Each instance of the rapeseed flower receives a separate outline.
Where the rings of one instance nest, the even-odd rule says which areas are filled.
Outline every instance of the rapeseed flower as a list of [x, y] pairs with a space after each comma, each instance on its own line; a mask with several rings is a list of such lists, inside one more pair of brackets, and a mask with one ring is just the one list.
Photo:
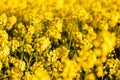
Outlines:
[[82, 80], [109, 79], [120, 79], [119, 74], [120, 76], [120, 68], [119, 70], [120, 62], [119, 58], [120, 36], [120, 28], [119, 30], [120, 22], [120, 0], [111, 0], [107, 1], [103, 0], [83, 0], [85, 1], [77, 0], [56, 0], [58, 1], [50, 0], [35, 0], [37, 1], [31, 0], [15, 0], [17, 1], [12, 0], [6, 1], [8, 0], [0, 0], [0, 9], [1, 7], [0, 14], [0, 80], [12, 79], [13, 80], [53, 80], [51, 79], [60, 80]]

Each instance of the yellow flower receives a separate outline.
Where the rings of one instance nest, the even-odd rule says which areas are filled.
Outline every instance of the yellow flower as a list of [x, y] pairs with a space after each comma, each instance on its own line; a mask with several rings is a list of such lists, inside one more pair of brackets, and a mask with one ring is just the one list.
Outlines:
[[20, 3], [19, 4], [18, 8], [21, 9], [21, 10], [26, 8], [27, 6], [27, 2], [23, 0], [22, 0], [18, 2]]
[[31, 78], [31, 80], [42, 80], [42, 79], [35, 75], [32, 75]]
[[34, 79], [34, 76], [29, 72], [25, 72], [25, 74], [23, 78], [25, 80], [32, 80], [33, 77]]
[[114, 49], [116, 39], [114, 34], [107, 31], [105, 31], [101, 33], [100, 34], [102, 39], [103, 37], [103, 42], [105, 42], [101, 45], [103, 53], [106, 55]]
[[3, 50], [3, 54], [4, 56], [8, 56], [10, 54], [10, 50], [8, 46], [6, 46]]
[[92, 73], [88, 74], [85, 78], [85, 80], [96, 80], [95, 75], [94, 73]]
[[[8, 39], [8, 35], [6, 31], [4, 30], [0, 30], [0, 37], [1, 37], [0, 41], [3, 41], [3, 44], [5, 42], [6, 43]], [[2, 42], [1, 43], [2, 45]]]
[[12, 16], [8, 18], [8, 23], [6, 28], [7, 30], [11, 30], [13, 26], [17, 21], [17, 19], [13, 14]]
[[102, 50], [99, 48], [95, 48], [94, 50], [94, 54], [97, 56], [101, 56], [102, 54]]
[[[70, 59], [66, 59], [66, 65], [63, 72], [62, 71], [62, 76], [66, 79], [73, 79], [76, 75], [76, 74], [79, 69], [80, 68], [76, 68], [78, 67], [76, 63], [73, 61], [68, 60]], [[70, 65], [71, 65], [71, 66], [70, 67]], [[78, 69], [78, 70], [77, 71], [77, 69]]]
[[22, 24], [24, 23], [19, 23], [17, 26], [18, 30], [20, 34], [20, 36], [24, 37], [22, 36], [26, 35], [26, 30], [24, 25]]
[[93, 53], [89, 55], [91, 56], [88, 57], [88, 66], [89, 68], [93, 68], [97, 59], [97, 56]]
[[15, 49], [16, 51], [19, 46], [19, 42], [15, 39], [14, 38], [11, 42], [12, 51], [13, 51], [14, 53]]
[[110, 19], [112, 20], [109, 20], [109, 23], [110, 27], [114, 28], [120, 17], [119, 13], [117, 12], [113, 13], [115, 12], [111, 13], [112, 14]]
[[107, 31], [109, 27], [108, 23], [104, 22], [106, 21], [101, 21], [101, 24], [99, 25], [99, 29], [103, 31]]
[[97, 75], [98, 77], [102, 77], [104, 75], [103, 72], [103, 66], [97, 66], [96, 71], [97, 71]]
[[0, 60], [0, 72], [2, 68], [3, 66], [3, 64]]
[[103, 54], [101, 57], [101, 60], [102, 62], [106, 62], [107, 58], [107, 56]]
[[33, 39], [32, 40], [32, 35], [30, 34], [26, 34], [25, 37], [25, 39], [27, 43], [31, 43]]
[[41, 52], [45, 50], [46, 49], [51, 46], [51, 44], [48, 37], [42, 36], [44, 37], [38, 38], [40, 39], [35, 39], [34, 45], [36, 50], [38, 51], [36, 52]]
[[96, 66], [102, 65], [102, 60], [101, 59], [97, 59], [95, 63]]
[[14, 67], [14, 68], [11, 69], [11, 78], [14, 80], [20, 80], [23, 74], [20, 70]]
[[57, 22], [55, 23], [56, 27], [59, 32], [62, 32], [62, 27], [63, 26], [62, 22], [63, 24], [62, 20], [61, 20], [58, 18], [56, 18]]
[[95, 47], [99, 47], [101, 44], [101, 42], [97, 39], [93, 41], [93, 43]]
[[31, 25], [28, 27], [28, 32], [29, 34], [33, 34], [35, 31], [35, 27]]
[[45, 34], [49, 37], [52, 37], [56, 39], [61, 39], [61, 33], [57, 31], [59, 30], [52, 29], [48, 29], [47, 33]]
[[30, 54], [33, 50], [34, 52], [34, 50], [30, 44], [25, 44], [24, 47], [24, 52], [26, 52]]
[[36, 77], [37, 76], [40, 80], [50, 80], [50, 78], [49, 74], [45, 71], [41, 70], [42, 69], [38, 67], [34, 72]]
[[[97, 0], [99, 1], [93, 0], [0, 0], [0, 9], [1, 7], [0, 14], [0, 74], [0, 79], [5, 76], [7, 80], [7, 76], [14, 80], [51, 80], [55, 78], [57, 80], [69, 80], [82, 78], [82, 71], [86, 72], [85, 77], [86, 80], [94, 80], [99, 77], [104, 77], [103, 68], [105, 67], [110, 70], [106, 70], [110, 78], [110, 80], [112, 76], [118, 77], [115, 79], [119, 79], [120, 71], [119, 72], [120, 60], [118, 59], [110, 59], [114, 56], [108, 56], [116, 47], [117, 44], [119, 48], [120, 41], [118, 34], [120, 33], [118, 29], [119, 25], [120, 14], [120, 10], [119, 6], [120, 2], [119, 0], [108, 0], [110, 1], [102, 0]], [[27, 53], [31, 54], [31, 52], [36, 54], [32, 56], [30, 63], [27, 63], [27, 58], [29, 61], [29, 56], [26, 54], [22, 55], [23, 53]], [[69, 54], [72, 54], [72, 58], [69, 59]], [[104, 67], [103, 65], [104, 61], [106, 63]], [[22, 57], [22, 61], [18, 59]], [[26, 68], [26, 64], [30, 64], [27, 66]]]
[[56, 0], [55, 7], [57, 10], [58, 10], [62, 8], [63, 8], [64, 2], [64, 0], [58, 0], [57, 2]]
[[80, 40], [81, 42], [82, 38], [82, 33], [78, 31], [79, 32], [74, 32], [73, 35], [74, 38], [79, 41]]
[[25, 70], [25, 66], [26, 66], [25, 62], [21, 60], [19, 60], [13, 57], [11, 57], [10, 62], [13, 63], [14, 67], [21, 71], [24, 71]]
[[[7, 15], [4, 13], [0, 15], [0, 27], [1, 25], [4, 26], [7, 24]], [[0, 28], [1, 30], [1, 26]], [[3, 28], [3, 27], [2, 26], [2, 28]]]

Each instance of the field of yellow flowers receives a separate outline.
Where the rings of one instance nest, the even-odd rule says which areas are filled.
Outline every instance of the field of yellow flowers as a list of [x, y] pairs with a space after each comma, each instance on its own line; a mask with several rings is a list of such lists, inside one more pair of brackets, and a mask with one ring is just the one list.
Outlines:
[[120, 80], [120, 0], [0, 0], [0, 80]]

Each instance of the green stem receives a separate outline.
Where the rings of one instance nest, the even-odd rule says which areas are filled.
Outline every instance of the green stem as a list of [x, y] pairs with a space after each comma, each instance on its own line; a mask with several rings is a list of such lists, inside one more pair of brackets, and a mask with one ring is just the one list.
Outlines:
[[29, 60], [27, 64], [27, 72], [29, 70], [31, 61], [32, 59], [32, 54], [31, 52]]
[[36, 53], [35, 52], [36, 62], [38, 62], [38, 54]]
[[21, 60], [23, 60], [24, 54], [25, 53], [21, 53]]
[[69, 40], [69, 45], [68, 43], [69, 49], [70, 49], [72, 42], [72, 32], [73, 26], [71, 30], [70, 29]]

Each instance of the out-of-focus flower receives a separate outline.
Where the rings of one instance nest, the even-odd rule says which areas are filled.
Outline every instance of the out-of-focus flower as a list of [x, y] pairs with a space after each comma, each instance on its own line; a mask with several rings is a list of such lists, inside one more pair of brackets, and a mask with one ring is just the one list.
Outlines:
[[17, 22], [17, 19], [14, 15], [8, 18], [7, 28], [6, 26], [7, 31], [8, 30], [11, 30], [12, 29], [14, 24]]
[[2, 68], [3, 66], [3, 64], [0, 60], [0, 72]]
[[3, 28], [7, 23], [7, 15], [4, 13], [0, 15], [0, 29], [4, 29]]
[[104, 75], [103, 72], [103, 66], [98, 66], [96, 70], [97, 71], [97, 75], [98, 77], [102, 77]]
[[85, 80], [96, 80], [95, 75], [94, 73], [90, 73], [86, 75], [88, 76], [85, 77]]

